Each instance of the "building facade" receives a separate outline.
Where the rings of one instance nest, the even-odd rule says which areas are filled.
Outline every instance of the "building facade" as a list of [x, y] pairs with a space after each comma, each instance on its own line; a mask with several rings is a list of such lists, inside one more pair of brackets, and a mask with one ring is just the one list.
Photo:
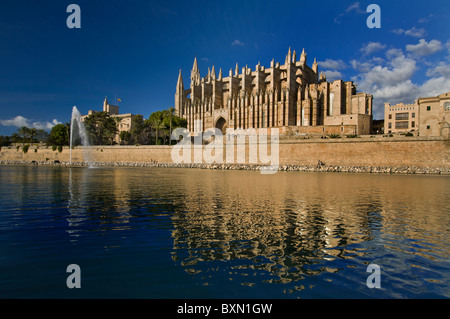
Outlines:
[[372, 123], [372, 134], [384, 134], [385, 124], [385, 120], [373, 120]]
[[177, 115], [187, 120], [189, 132], [201, 132], [210, 128], [219, 128], [224, 134], [227, 128], [239, 129], [279, 127], [281, 133], [327, 134], [331, 133], [346, 134], [370, 134], [372, 119], [372, 95], [356, 92], [356, 87], [351, 81], [347, 82], [340, 80], [327, 82], [324, 74], [318, 72], [318, 64], [315, 59], [311, 68], [307, 64], [307, 56], [304, 50], [297, 61], [297, 54], [289, 48], [283, 65], [272, 60], [268, 69], [258, 64], [253, 71], [245, 65], [240, 71], [237, 63], [235, 70], [229, 70], [228, 76], [224, 77], [221, 68], [217, 76], [214, 66], [210, 69], [205, 77], [201, 77], [196, 58], [191, 71], [189, 87], [185, 89], [180, 69], [175, 96], [175, 107]]
[[[130, 131], [132, 127], [133, 123], [132, 119], [136, 116], [130, 113], [119, 114], [119, 106], [110, 104], [109, 103], [106, 96], [103, 102], [103, 112], [107, 112], [110, 116], [116, 119], [118, 131], [114, 139], [114, 143], [120, 144], [120, 133], [123, 131]], [[82, 122], [88, 116], [98, 111], [89, 110], [87, 115], [80, 117]]]
[[421, 136], [445, 136], [449, 137], [450, 123], [450, 92], [447, 92], [438, 96], [432, 97], [424, 97], [417, 100], [419, 111], [419, 130]]
[[389, 103], [385, 103], [385, 109], [384, 132], [388, 134], [395, 133], [404, 133], [418, 131], [419, 127], [419, 111], [417, 103], [404, 105], [406, 104], [401, 103], [394, 105], [390, 105]]
[[392, 106], [388, 103], [385, 103], [385, 133], [395, 133], [418, 132], [420, 136], [450, 136], [450, 92], [432, 97], [421, 97], [416, 100], [414, 104], [405, 105], [401, 103]]

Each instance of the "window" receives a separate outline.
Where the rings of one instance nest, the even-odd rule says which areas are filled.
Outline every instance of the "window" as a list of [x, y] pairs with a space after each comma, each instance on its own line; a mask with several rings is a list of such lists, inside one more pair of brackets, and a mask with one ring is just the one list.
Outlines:
[[427, 106], [427, 111], [430, 111], [431, 110], [431, 106]]
[[392, 127], [392, 123], [389, 122], [388, 124], [388, 128], [391, 129]]
[[413, 112], [411, 116], [413, 118], [415, 118], [415, 113]]
[[389, 114], [388, 119], [392, 119], [392, 114]]
[[446, 102], [444, 105], [445, 111], [450, 111], [450, 102]]
[[409, 118], [409, 113], [397, 113], [396, 116], [396, 120], [408, 120]]
[[395, 128], [398, 129], [407, 129], [408, 127], [408, 122], [406, 121], [402, 122], [396, 122], [395, 124]]
[[415, 121], [412, 121], [411, 123], [411, 127], [414, 128], [415, 126]]
[[431, 128], [430, 125], [427, 125], [427, 129], [430, 129]]

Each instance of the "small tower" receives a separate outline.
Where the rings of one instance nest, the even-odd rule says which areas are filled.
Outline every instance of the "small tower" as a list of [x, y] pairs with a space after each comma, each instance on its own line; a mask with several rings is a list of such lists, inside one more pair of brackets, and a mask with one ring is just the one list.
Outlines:
[[194, 85], [200, 85], [200, 79], [201, 81], [200, 72], [198, 66], [197, 60], [195, 56], [193, 67], [191, 71], [191, 87], [194, 83]]
[[176, 114], [179, 116], [181, 116], [182, 112], [181, 112], [184, 101], [184, 86], [183, 82], [181, 69], [180, 68], [178, 78], [175, 96], [175, 106]]
[[288, 62], [285, 64], [291, 64], [292, 58], [291, 48], [289, 47], [288, 53], [286, 58], [286, 62]]
[[300, 64], [303, 66], [306, 65], [307, 61], [307, 56], [304, 49], [303, 50], [301, 54], [300, 60]]
[[108, 108], [108, 104], [109, 106], [107, 99], [106, 95], [103, 103], [103, 112], [107, 112], [109, 111]]
[[316, 58], [314, 58], [314, 62], [312, 68], [312, 69], [318, 76], [318, 64], [316, 60]]
[[214, 80], [216, 80], [216, 76], [214, 64], [212, 67], [211, 74], [211, 78]]
[[320, 72], [319, 81], [322, 82], [326, 82], [326, 76], [324, 72], [322, 71]]

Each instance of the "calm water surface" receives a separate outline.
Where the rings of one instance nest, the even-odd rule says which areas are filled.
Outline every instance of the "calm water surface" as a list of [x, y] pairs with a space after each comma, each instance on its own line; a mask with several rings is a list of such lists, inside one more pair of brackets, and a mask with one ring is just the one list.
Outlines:
[[[71, 168], [18, 166], [0, 166], [0, 298], [450, 298], [450, 177], [329, 173], [280, 172], [273, 175], [264, 175], [250, 171], [221, 171], [189, 169], [131, 168]], [[66, 285], [68, 264], [78, 264], [81, 268], [81, 289], [69, 289]], [[381, 266], [381, 289], [369, 289], [366, 284], [369, 263]]]

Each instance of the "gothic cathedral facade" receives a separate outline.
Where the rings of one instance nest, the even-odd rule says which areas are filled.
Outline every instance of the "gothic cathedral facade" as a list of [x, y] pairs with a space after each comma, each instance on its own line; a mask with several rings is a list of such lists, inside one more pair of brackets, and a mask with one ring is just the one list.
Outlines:
[[304, 50], [297, 61], [296, 52], [289, 49], [284, 64], [276, 63], [272, 60], [269, 69], [259, 64], [252, 70], [246, 66], [240, 72], [237, 64], [234, 72], [230, 69], [228, 76], [224, 78], [221, 68], [217, 76], [214, 66], [208, 70], [208, 74], [202, 78], [195, 57], [190, 79], [190, 87], [185, 89], [180, 69], [175, 96], [175, 107], [177, 115], [187, 120], [189, 132], [194, 133], [202, 132], [209, 128], [219, 128], [224, 134], [227, 128], [239, 129], [279, 127], [281, 134], [325, 135], [330, 134], [356, 134], [361, 135], [370, 134], [372, 122], [372, 95], [356, 92], [356, 87], [352, 81], [345, 82], [339, 79], [328, 83], [323, 72], [319, 74], [316, 59], [311, 68], [307, 64], [307, 56]]

